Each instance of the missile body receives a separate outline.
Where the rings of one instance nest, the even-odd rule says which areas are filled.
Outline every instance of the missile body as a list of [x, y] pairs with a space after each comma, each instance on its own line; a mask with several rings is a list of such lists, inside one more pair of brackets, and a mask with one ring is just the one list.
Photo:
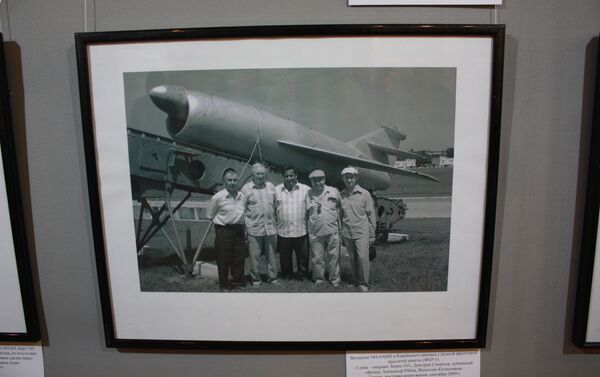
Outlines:
[[[150, 98], [158, 108], [168, 114], [167, 123], [167, 132], [176, 140], [236, 156], [243, 160], [249, 158], [259, 137], [261, 157], [269, 163], [280, 167], [292, 165], [300, 175], [306, 175], [312, 167], [325, 170], [329, 182], [340, 182], [340, 170], [347, 165], [338, 160], [334, 161], [306, 150], [285, 146], [281, 141], [311, 148], [337, 153], [343, 155], [364, 158], [370, 158], [354, 147], [336, 139], [255, 107], [228, 100], [200, 92], [189, 91], [181, 87], [162, 85], [151, 89]], [[367, 169], [359, 169], [359, 182], [365, 188], [377, 190], [389, 187], [391, 179], [388, 173]], [[253, 160], [258, 162], [259, 156], [256, 150]]]

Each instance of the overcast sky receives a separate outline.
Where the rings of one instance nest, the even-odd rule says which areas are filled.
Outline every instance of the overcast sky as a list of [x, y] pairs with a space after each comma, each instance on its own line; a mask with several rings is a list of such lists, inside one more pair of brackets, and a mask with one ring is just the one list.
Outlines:
[[182, 86], [186, 89], [203, 92], [257, 107], [347, 142], [382, 126], [395, 126], [408, 137], [401, 144], [400, 149], [445, 149], [454, 145], [454, 136], [456, 68], [305, 68], [299, 69], [264, 69], [126, 73], [124, 77], [127, 117], [127, 126], [168, 137], [165, 127], [166, 114], [161, 111], [149, 100], [148, 93], [153, 87], [165, 84]]

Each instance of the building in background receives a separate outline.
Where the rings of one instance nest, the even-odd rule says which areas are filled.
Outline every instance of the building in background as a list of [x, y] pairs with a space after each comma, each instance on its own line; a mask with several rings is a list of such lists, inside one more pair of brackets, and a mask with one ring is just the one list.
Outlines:
[[395, 163], [395, 167], [398, 168], [413, 168], [417, 166], [416, 161], [416, 159], [404, 159], [402, 160], [397, 160]]
[[449, 167], [453, 166], [453, 157], [441, 156], [436, 156], [431, 159], [432, 166], [437, 167]]

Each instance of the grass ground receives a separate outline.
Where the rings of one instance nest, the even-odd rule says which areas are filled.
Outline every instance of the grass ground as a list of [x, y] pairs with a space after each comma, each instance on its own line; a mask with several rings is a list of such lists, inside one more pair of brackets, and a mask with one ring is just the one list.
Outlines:
[[410, 169], [417, 172], [427, 174], [439, 178], [438, 182], [407, 176], [392, 175], [392, 185], [386, 190], [377, 192], [378, 196], [430, 196], [447, 196], [451, 195], [452, 191], [453, 171], [453, 167], [430, 167], [426, 168], [420, 168]]
[[[388, 243], [377, 245], [377, 258], [371, 262], [371, 291], [380, 292], [400, 292], [445, 291], [447, 286], [450, 218], [431, 218], [429, 219], [404, 219], [398, 225], [398, 232], [409, 234], [409, 241], [398, 243]], [[179, 259], [165, 248], [148, 248], [139, 260], [140, 270], [140, 283], [142, 291], [181, 292], [219, 292], [217, 279], [191, 277], [183, 273], [179, 264]], [[358, 288], [348, 287], [343, 283], [338, 289], [328, 285], [315, 286], [311, 281], [280, 280], [281, 285], [262, 284], [259, 288], [248, 287], [242, 288], [237, 292], [284, 292], [288, 293], [303, 292], [354, 292]], [[350, 273], [350, 262], [348, 256], [342, 256], [341, 261], [342, 278], [344, 282], [349, 281]], [[202, 254], [205, 260], [210, 261], [211, 250], [207, 250]]]

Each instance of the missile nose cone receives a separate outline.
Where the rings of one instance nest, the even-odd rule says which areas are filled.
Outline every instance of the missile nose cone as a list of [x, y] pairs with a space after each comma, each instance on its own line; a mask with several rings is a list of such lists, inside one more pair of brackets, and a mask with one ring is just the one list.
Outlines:
[[161, 85], [151, 89], [149, 95], [152, 101], [158, 108], [167, 113], [171, 121], [177, 120], [175, 121], [185, 122], [188, 115], [188, 104], [187, 93], [185, 89], [179, 86]]

